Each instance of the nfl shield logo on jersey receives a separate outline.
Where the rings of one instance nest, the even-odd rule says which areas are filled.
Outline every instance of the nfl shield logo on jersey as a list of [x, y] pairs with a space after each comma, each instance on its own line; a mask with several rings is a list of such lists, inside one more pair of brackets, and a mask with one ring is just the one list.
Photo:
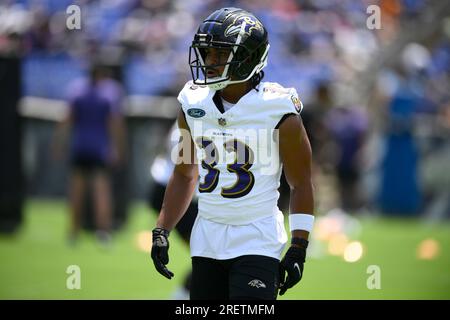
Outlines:
[[218, 120], [218, 124], [221, 126], [226, 126], [227, 123], [225, 118], [219, 118]]

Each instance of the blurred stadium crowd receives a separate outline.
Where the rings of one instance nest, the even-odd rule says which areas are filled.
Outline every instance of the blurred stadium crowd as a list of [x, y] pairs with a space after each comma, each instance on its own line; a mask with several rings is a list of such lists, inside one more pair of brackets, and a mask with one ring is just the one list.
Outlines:
[[[201, 0], [5, 0], [0, 5], [0, 55], [20, 55], [22, 59], [22, 95], [55, 99], [66, 99], [62, 86], [86, 74], [89, 63], [95, 60], [114, 67], [116, 77], [123, 85], [127, 95], [175, 97], [190, 76], [188, 65], [188, 49], [198, 23], [210, 12], [225, 5], [246, 8], [260, 18], [268, 30], [271, 47], [265, 80], [297, 88], [305, 106], [303, 118], [312, 142], [320, 210], [329, 210], [337, 206], [349, 212], [360, 212], [363, 208], [387, 213], [411, 215], [422, 214], [436, 218], [448, 217], [450, 212], [450, 5], [445, 1], [405, 0], [258, 0], [238, 1]], [[70, 30], [66, 27], [67, 7], [73, 4], [81, 8], [81, 30]], [[367, 25], [369, 5], [377, 5], [381, 10], [381, 30], [370, 30]]]

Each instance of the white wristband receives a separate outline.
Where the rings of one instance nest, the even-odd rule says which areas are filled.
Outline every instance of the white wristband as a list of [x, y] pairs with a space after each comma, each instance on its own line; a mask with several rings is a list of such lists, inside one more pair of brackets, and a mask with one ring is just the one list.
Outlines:
[[314, 222], [314, 216], [310, 214], [292, 213], [290, 214], [289, 215], [289, 221], [290, 231], [297, 230], [304, 230], [310, 232], [312, 231]]

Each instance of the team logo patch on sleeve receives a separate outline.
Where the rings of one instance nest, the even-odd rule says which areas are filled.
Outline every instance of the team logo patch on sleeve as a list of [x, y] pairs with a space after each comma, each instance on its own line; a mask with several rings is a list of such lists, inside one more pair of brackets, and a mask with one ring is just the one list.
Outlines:
[[297, 112], [298, 112], [299, 114], [302, 109], [302, 103], [297, 96], [293, 95], [292, 94], [291, 99], [294, 105]]
[[201, 109], [197, 108], [191, 108], [187, 110], [188, 115], [194, 118], [200, 118], [204, 116], [205, 116], [205, 111]]

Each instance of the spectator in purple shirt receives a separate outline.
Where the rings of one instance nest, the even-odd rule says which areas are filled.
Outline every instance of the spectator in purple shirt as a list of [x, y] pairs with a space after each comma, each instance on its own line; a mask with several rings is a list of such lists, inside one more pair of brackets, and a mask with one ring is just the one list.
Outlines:
[[94, 65], [91, 70], [89, 81], [76, 81], [69, 86], [69, 111], [67, 116], [60, 125], [56, 133], [55, 150], [59, 151], [66, 136], [70, 131], [70, 156], [71, 170], [69, 186], [69, 199], [71, 210], [71, 226], [69, 234], [69, 242], [74, 243], [80, 231], [82, 214], [88, 183], [92, 183], [94, 212], [95, 216], [96, 234], [100, 242], [104, 244], [109, 243], [112, 224], [112, 210], [111, 187], [109, 169], [120, 164], [123, 158], [124, 133], [121, 113], [119, 108], [122, 95], [120, 85], [109, 77], [108, 69], [99, 65]]
[[328, 111], [324, 120], [328, 133], [334, 144], [335, 150], [332, 161], [334, 165], [338, 186], [340, 200], [342, 209], [350, 213], [362, 208], [364, 202], [364, 198], [359, 185], [361, 173], [362, 159], [362, 148], [366, 140], [369, 127], [368, 119], [365, 112], [362, 108], [352, 107], [336, 107]]

